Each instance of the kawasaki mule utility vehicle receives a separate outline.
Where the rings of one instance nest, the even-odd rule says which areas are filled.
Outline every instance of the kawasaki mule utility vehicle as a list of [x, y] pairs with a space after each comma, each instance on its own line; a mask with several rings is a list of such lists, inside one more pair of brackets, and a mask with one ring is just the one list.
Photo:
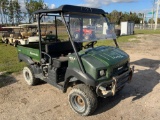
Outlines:
[[[99, 9], [68, 5], [64, 5], [56, 9], [40, 10], [35, 12], [38, 22], [39, 43], [34, 43], [22, 46], [23, 45], [18, 45], [18, 56], [20, 61], [26, 62], [29, 65], [23, 69], [23, 73], [25, 81], [30, 85], [35, 85], [39, 79], [43, 80], [56, 87], [63, 91], [65, 93], [68, 87], [73, 87], [68, 96], [69, 102], [72, 109], [77, 113], [81, 115], [86, 116], [94, 112], [97, 107], [97, 98], [98, 96], [106, 98], [106, 97], [115, 95], [117, 91], [121, 90], [127, 82], [131, 80], [133, 71], [130, 67], [129, 55], [120, 49], [119, 49], [114, 32], [110, 29], [110, 25], [107, 19], [103, 10]], [[41, 25], [44, 21], [47, 22], [51, 22], [55, 23], [54, 28], [50, 29], [55, 36], [51, 42], [45, 43], [41, 41], [42, 36], [41, 33], [42, 30]], [[115, 44], [115, 47], [109, 46], [95, 46], [96, 43], [101, 40], [101, 44], [106, 42], [108, 39], [112, 39]], [[102, 25], [94, 29], [89, 33], [87, 38], [87, 33], [84, 34], [84, 26], [89, 26], [87, 25], [93, 26]], [[104, 24], [108, 24], [107, 28]], [[86, 44], [84, 43], [89, 42]]]

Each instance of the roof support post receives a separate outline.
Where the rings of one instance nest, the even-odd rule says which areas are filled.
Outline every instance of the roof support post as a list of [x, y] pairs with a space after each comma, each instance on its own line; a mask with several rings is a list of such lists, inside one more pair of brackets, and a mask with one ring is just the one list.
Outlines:
[[42, 51], [41, 38], [41, 32], [40, 21], [41, 19], [40, 12], [37, 17], [38, 17], [38, 27], [39, 39], [39, 49], [40, 61], [41, 62], [42, 55]]
[[69, 27], [66, 21], [62, 12], [61, 11], [61, 16], [65, 24], [65, 26], [67, 30], [69, 37], [69, 39], [71, 43], [73, 48], [76, 55], [76, 57], [78, 61], [80, 68], [83, 73], [85, 73], [85, 70], [81, 60], [77, 52], [77, 50], [72, 39], [71, 33], [70, 32]]

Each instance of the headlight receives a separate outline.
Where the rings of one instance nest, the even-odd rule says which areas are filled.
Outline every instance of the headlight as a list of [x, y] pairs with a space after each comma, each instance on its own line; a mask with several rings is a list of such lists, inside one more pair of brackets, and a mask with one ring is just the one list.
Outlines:
[[105, 76], [105, 70], [100, 70], [99, 73], [100, 76]]

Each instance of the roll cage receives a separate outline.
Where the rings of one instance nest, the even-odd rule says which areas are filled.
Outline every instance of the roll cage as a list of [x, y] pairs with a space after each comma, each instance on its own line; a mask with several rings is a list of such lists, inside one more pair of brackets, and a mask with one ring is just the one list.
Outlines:
[[[38, 24], [39, 40], [39, 44], [40, 58], [41, 61], [42, 57], [42, 53], [43, 55], [42, 48], [42, 44], [41, 37], [42, 39], [41, 32], [41, 18], [44, 16], [54, 16], [55, 20], [55, 26], [56, 32], [55, 30], [56, 34], [55, 32], [56, 36], [56, 40], [57, 38], [57, 20], [56, 22], [57, 17], [61, 17], [62, 21], [63, 21], [67, 31], [69, 37], [69, 41], [70, 41], [74, 51], [79, 64], [80, 68], [83, 73], [87, 73], [86, 72], [82, 63], [80, 56], [79, 57], [78, 52], [75, 46], [75, 44], [72, 38], [72, 36], [69, 29], [70, 29], [68, 24], [66, 20], [65, 19], [65, 15], [68, 14], [68, 15], [71, 14], [82, 14], [84, 13], [90, 15], [88, 14], [92, 14], [103, 15], [101, 16], [105, 17], [106, 12], [101, 9], [92, 8], [86, 7], [77, 6], [67, 5], [63, 5], [58, 8], [54, 9], [46, 9], [35, 11], [34, 13], [37, 18]], [[116, 41], [116, 39], [113, 39], [115, 43], [115, 44], [118, 48], [118, 45]], [[107, 19], [106, 20], [107, 22]]]

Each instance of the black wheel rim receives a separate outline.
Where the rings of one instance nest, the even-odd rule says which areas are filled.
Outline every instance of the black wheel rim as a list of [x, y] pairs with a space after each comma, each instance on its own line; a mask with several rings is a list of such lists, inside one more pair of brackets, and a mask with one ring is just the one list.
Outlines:
[[81, 97], [83, 96], [77, 95], [73, 95], [71, 98], [71, 102], [72, 106], [76, 111], [80, 112], [84, 112], [85, 108], [85, 102], [83, 98]]

